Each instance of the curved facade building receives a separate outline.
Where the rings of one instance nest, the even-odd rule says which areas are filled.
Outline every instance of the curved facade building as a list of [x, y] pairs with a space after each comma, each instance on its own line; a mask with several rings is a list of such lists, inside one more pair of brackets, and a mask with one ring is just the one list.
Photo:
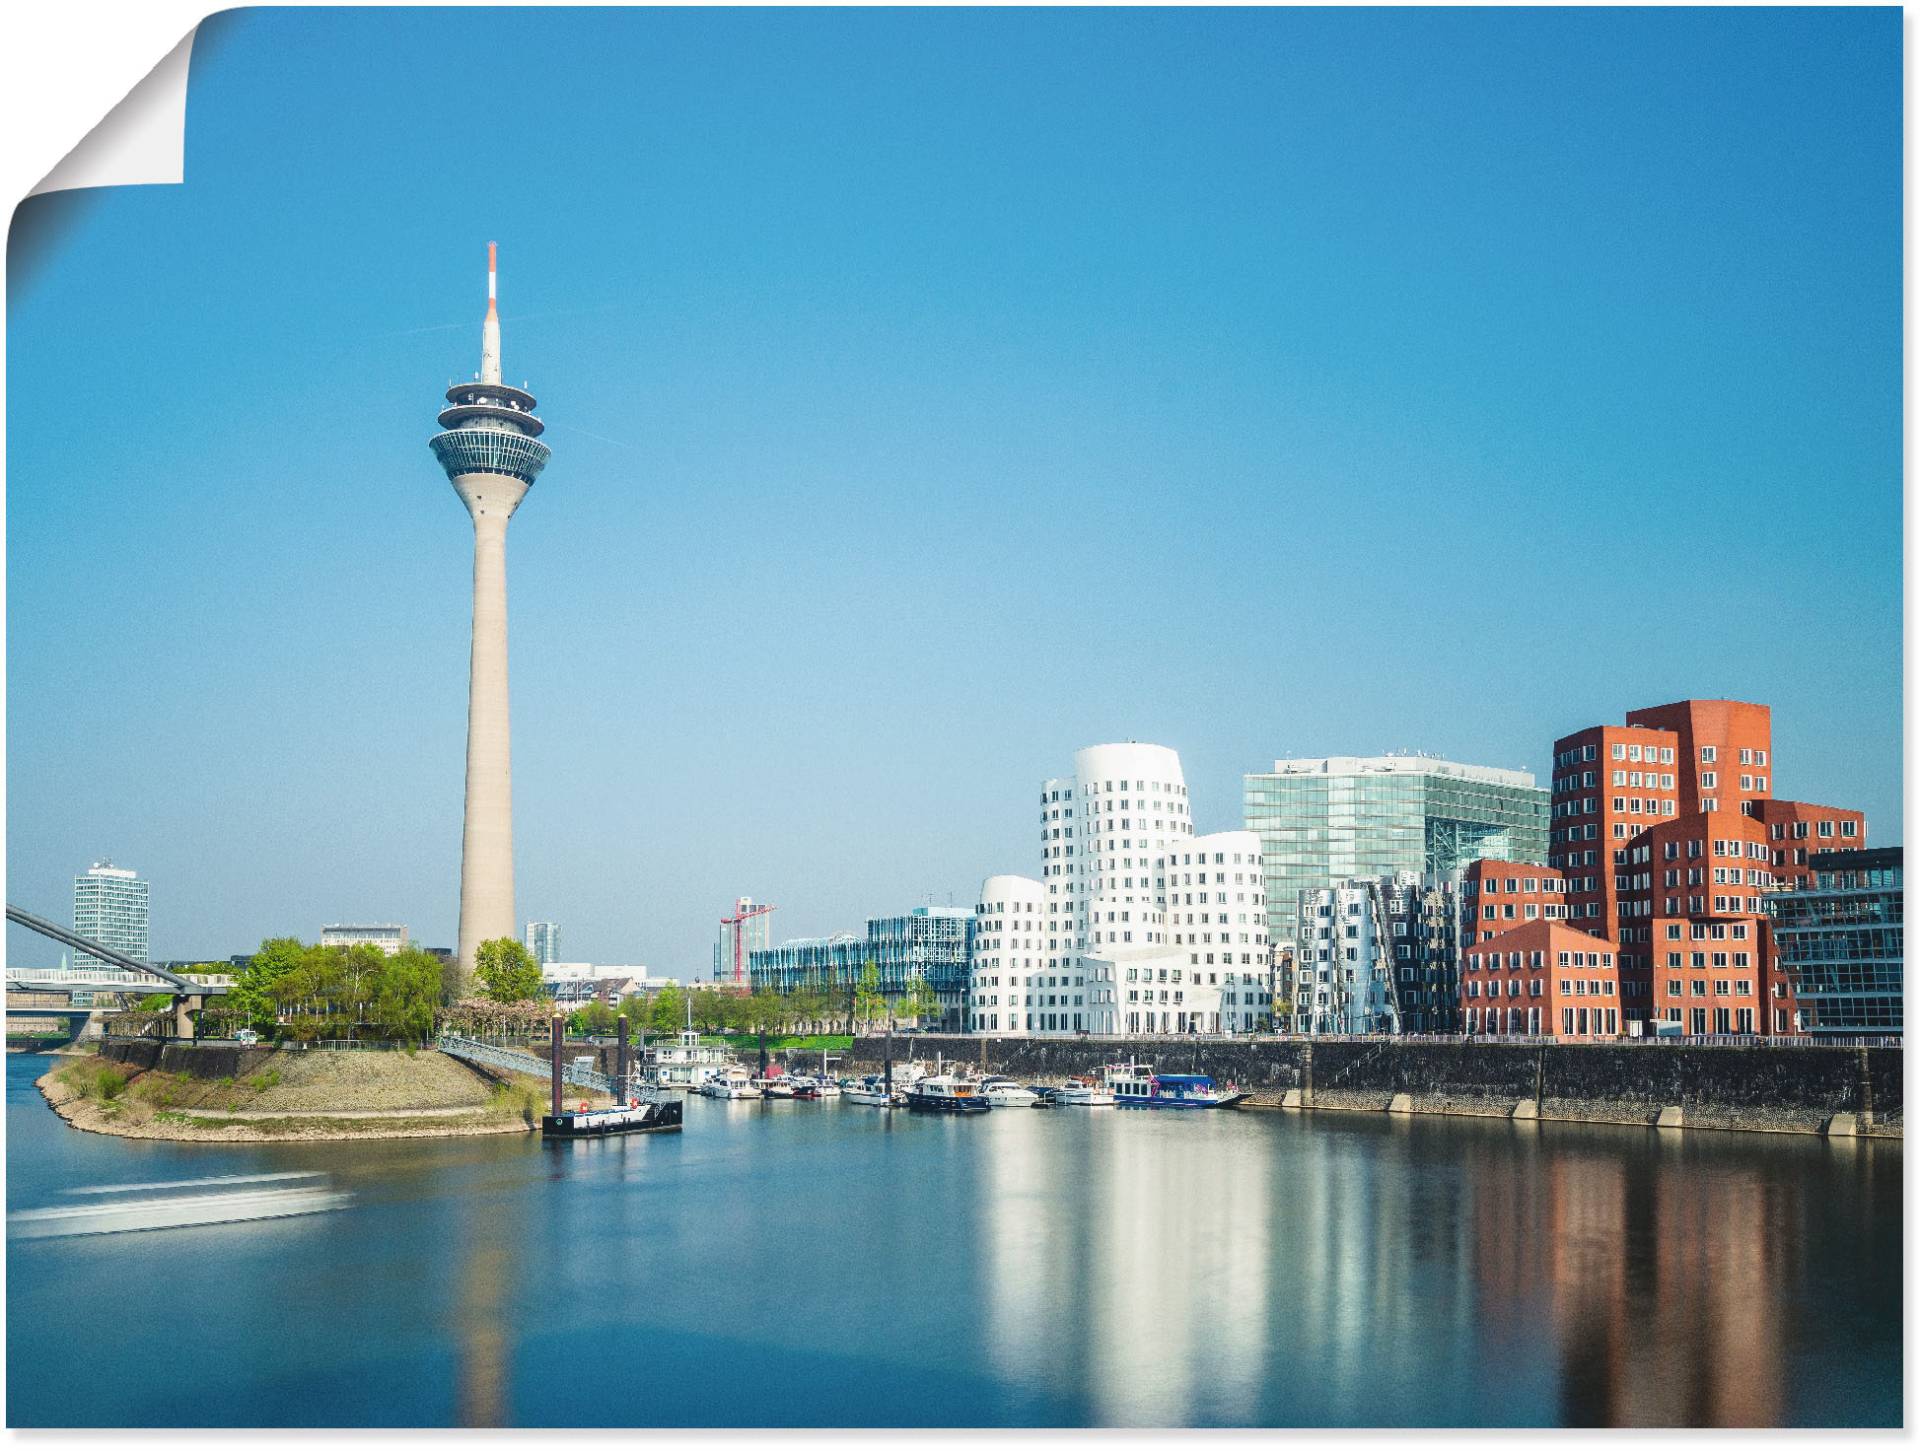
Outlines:
[[968, 1023], [975, 1032], [1005, 1035], [1036, 1032], [1038, 982], [1046, 976], [1043, 940], [1045, 889], [1040, 882], [1019, 875], [997, 875], [985, 879], [974, 912], [975, 923], [968, 998]]
[[[977, 949], [971, 1025], [978, 1031], [1102, 1034], [1245, 1030], [1270, 1017], [1267, 935], [1258, 837], [1239, 830], [1197, 839], [1178, 753], [1163, 746], [1130, 742], [1091, 746], [1076, 753], [1074, 775], [1045, 781], [1040, 792], [1044, 949], [1038, 968], [1022, 977], [1018, 1016], [1009, 1012], [1009, 968], [986, 965], [984, 949]], [[1177, 921], [1169, 913], [1170, 871], [1184, 875]], [[989, 884], [1029, 879], [994, 877]], [[1002, 1027], [990, 1027], [997, 1006]]]

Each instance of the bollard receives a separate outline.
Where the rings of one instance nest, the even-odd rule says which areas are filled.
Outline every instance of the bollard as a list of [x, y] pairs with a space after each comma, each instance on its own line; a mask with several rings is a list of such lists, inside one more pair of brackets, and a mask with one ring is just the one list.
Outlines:
[[617, 1022], [618, 1040], [616, 1059], [615, 1094], [617, 1105], [624, 1106], [630, 1096], [628, 1083], [629, 1071], [629, 1048], [628, 1043], [629, 1023], [626, 1015], [620, 1015]]
[[557, 1012], [552, 1019], [551, 1032], [551, 1109], [553, 1116], [558, 1117], [562, 1111], [562, 1066], [564, 1039], [564, 1020]]

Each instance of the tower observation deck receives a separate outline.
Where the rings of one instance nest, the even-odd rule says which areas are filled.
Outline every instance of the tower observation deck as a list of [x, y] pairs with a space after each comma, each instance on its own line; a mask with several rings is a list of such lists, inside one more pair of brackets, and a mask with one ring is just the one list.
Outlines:
[[506, 524], [551, 456], [532, 394], [501, 382], [500, 328], [497, 312], [497, 248], [489, 243], [488, 310], [484, 321], [481, 369], [475, 380], [448, 388], [430, 447], [470, 514], [475, 532], [472, 639], [458, 949], [460, 965], [471, 974], [481, 942], [515, 935], [505, 549]]

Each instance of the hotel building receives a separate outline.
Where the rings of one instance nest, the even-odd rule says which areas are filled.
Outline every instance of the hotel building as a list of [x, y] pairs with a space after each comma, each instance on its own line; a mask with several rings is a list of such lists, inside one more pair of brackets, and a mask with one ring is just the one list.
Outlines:
[[[86, 873], [74, 879], [74, 931], [79, 935], [142, 962], [149, 961], [149, 885], [132, 870], [116, 867], [109, 859], [94, 862]], [[73, 962], [75, 968], [96, 969], [111, 966], [89, 953], [76, 951]]]

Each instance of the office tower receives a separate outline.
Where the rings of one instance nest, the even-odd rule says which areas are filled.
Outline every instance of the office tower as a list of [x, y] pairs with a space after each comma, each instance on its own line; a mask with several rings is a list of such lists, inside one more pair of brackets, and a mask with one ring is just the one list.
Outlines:
[[[130, 869], [118, 868], [108, 859], [94, 862], [86, 873], [74, 879], [74, 932], [144, 963], [149, 960], [149, 884]], [[89, 953], [76, 951], [73, 964], [77, 968], [107, 968], [112, 966]]]

